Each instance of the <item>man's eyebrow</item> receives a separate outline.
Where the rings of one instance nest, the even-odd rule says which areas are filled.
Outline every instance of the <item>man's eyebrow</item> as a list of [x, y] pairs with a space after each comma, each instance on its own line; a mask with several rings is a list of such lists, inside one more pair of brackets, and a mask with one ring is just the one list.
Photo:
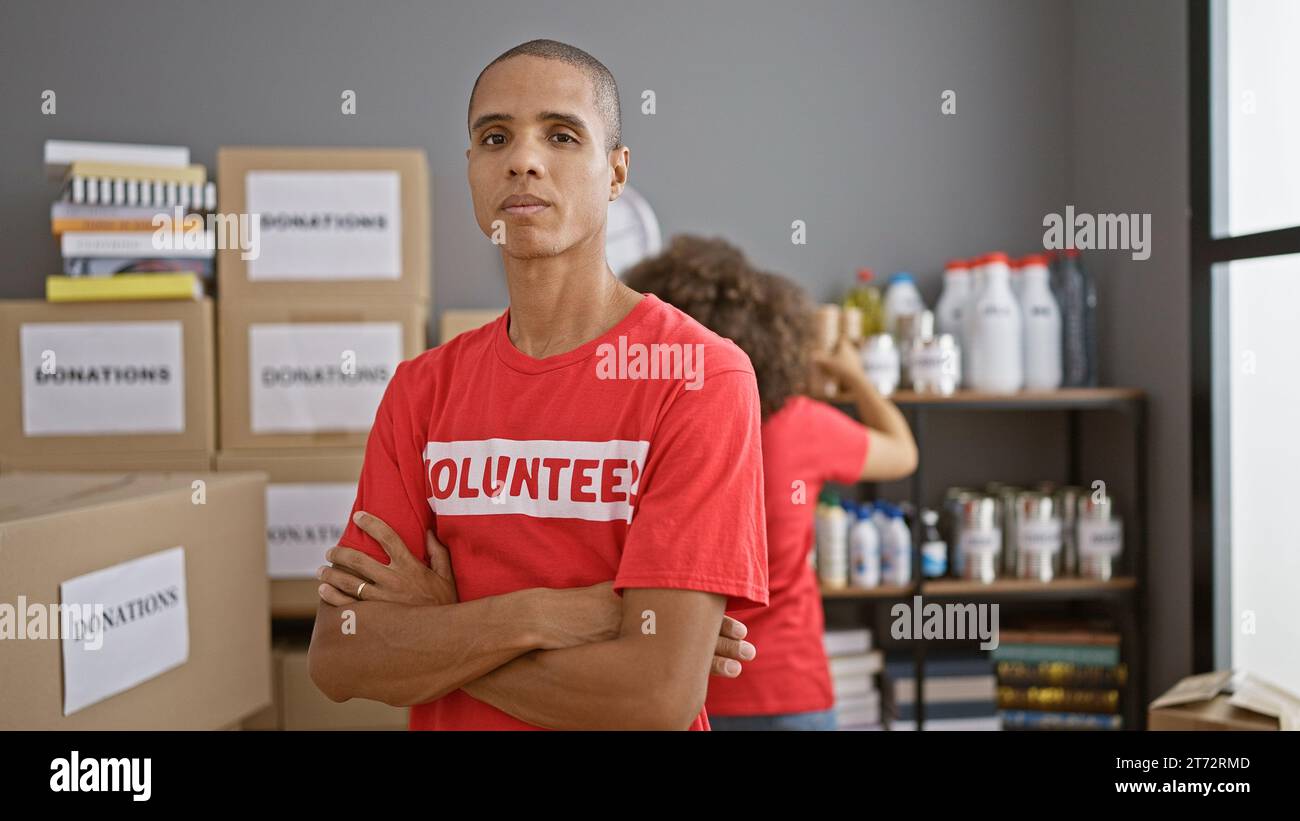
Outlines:
[[475, 132], [484, 127], [499, 122], [510, 122], [515, 118], [511, 115], [502, 113], [489, 113], [481, 116], [473, 123], [470, 129], [471, 133]]
[[539, 114], [539, 119], [546, 121], [556, 121], [561, 122], [579, 131], [590, 134], [590, 130], [586, 123], [579, 117], [575, 115], [561, 112], [554, 112], [546, 111]]

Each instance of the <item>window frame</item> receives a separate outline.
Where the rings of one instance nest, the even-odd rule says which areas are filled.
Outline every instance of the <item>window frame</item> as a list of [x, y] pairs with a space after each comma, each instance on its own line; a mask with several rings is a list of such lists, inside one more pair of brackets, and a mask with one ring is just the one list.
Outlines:
[[1214, 198], [1221, 195], [1213, 184], [1226, 182], [1226, 169], [1215, 163], [1215, 140], [1226, 138], [1226, 121], [1215, 124], [1214, 95], [1222, 90], [1214, 73], [1214, 61], [1225, 49], [1225, 6], [1213, 0], [1188, 0], [1190, 260], [1191, 432], [1192, 500], [1191, 514], [1192, 568], [1193, 669], [1199, 673], [1216, 669], [1215, 636], [1220, 624], [1216, 623], [1215, 475], [1227, 467], [1214, 462], [1214, 338], [1213, 269], [1216, 264], [1248, 259], [1300, 253], [1300, 225], [1245, 235], [1215, 237], [1213, 216]]

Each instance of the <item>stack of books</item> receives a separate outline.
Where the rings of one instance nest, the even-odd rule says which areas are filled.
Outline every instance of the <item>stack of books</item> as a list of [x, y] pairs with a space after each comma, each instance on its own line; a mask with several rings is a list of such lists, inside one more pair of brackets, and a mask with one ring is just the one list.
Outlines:
[[1127, 668], [1120, 660], [1120, 636], [1110, 629], [1094, 627], [1058, 627], [1001, 631], [1000, 646], [993, 651], [998, 683], [998, 708], [1004, 730], [1061, 729], [1122, 730], [1121, 695], [1127, 681]]
[[216, 189], [203, 165], [191, 164], [187, 147], [50, 140], [45, 143], [46, 176], [62, 183], [60, 198], [51, 205], [51, 232], [61, 246], [63, 274], [46, 277], [47, 300], [52, 302], [169, 299], [198, 299], [213, 292], [214, 237], [206, 216], [216, 211]]
[[870, 629], [829, 630], [824, 633], [824, 643], [829, 662], [839, 730], [883, 730], [880, 706], [880, 693], [875, 683], [875, 676], [882, 670], [883, 658], [880, 650], [872, 650], [872, 635]]
[[[997, 716], [996, 683], [992, 660], [982, 650], [942, 652], [928, 651], [925, 659], [922, 695], [925, 706], [924, 731], [954, 730], [995, 731], [1002, 728]], [[916, 730], [916, 684], [914, 660], [910, 651], [892, 655], [885, 665], [892, 704], [890, 730]]]

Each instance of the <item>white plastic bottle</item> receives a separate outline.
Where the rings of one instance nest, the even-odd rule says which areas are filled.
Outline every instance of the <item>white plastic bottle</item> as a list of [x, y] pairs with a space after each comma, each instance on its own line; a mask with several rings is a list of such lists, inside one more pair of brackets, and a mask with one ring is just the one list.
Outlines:
[[1019, 304], [1010, 288], [1006, 254], [1001, 253], [988, 254], [984, 267], [985, 285], [974, 306], [974, 315], [971, 319], [976, 346], [972, 358], [977, 363], [973, 369], [972, 387], [977, 390], [996, 393], [1011, 393], [1021, 390], [1024, 380], [1023, 321]]
[[955, 260], [946, 263], [943, 275], [943, 288], [935, 310], [935, 317], [938, 335], [949, 334], [964, 348], [962, 315], [971, 290], [971, 277], [969, 265], [966, 261]]
[[895, 336], [897, 332], [897, 317], [904, 314], [918, 314], [926, 309], [924, 301], [910, 273], [900, 272], [892, 276], [887, 287], [883, 302], [885, 332]]
[[850, 586], [857, 588], [870, 588], [879, 586], [881, 579], [881, 560], [879, 532], [872, 520], [872, 506], [868, 504], [858, 505], [856, 513], [857, 519], [851, 524], [849, 539], [850, 561]]
[[1024, 273], [1022, 267], [1024, 263], [1023, 259], [1008, 261], [1009, 281], [1010, 287], [1013, 294], [1018, 301], [1022, 297], [1024, 281], [1023, 275]]
[[972, 388], [977, 380], [979, 340], [974, 320], [976, 302], [983, 291], [985, 283], [985, 268], [988, 255], [982, 255], [969, 262], [970, 268], [971, 282], [967, 298], [962, 310], [961, 319], [961, 342], [963, 365], [962, 383], [964, 387]]
[[1020, 301], [1024, 327], [1024, 387], [1029, 390], [1055, 390], [1061, 386], [1063, 375], [1062, 344], [1062, 319], [1060, 309], [1050, 287], [1046, 257], [1035, 255], [1023, 259], [1024, 286]]
[[882, 583], [892, 585], [906, 585], [911, 583], [911, 535], [908, 529], [901, 510], [890, 505], [886, 507], [886, 522], [882, 536], [881, 554], [882, 558]]
[[822, 586], [831, 589], [843, 589], [848, 583], [847, 518], [837, 499], [830, 499], [823, 505], [819, 505], [815, 525], [817, 552], [816, 564], [818, 576]]

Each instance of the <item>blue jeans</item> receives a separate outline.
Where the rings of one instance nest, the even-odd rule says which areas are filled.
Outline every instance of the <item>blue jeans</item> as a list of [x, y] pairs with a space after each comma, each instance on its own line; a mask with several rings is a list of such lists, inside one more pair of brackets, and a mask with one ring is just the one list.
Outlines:
[[749, 716], [708, 716], [711, 730], [718, 731], [832, 731], [837, 729], [836, 714], [834, 708], [823, 711]]

